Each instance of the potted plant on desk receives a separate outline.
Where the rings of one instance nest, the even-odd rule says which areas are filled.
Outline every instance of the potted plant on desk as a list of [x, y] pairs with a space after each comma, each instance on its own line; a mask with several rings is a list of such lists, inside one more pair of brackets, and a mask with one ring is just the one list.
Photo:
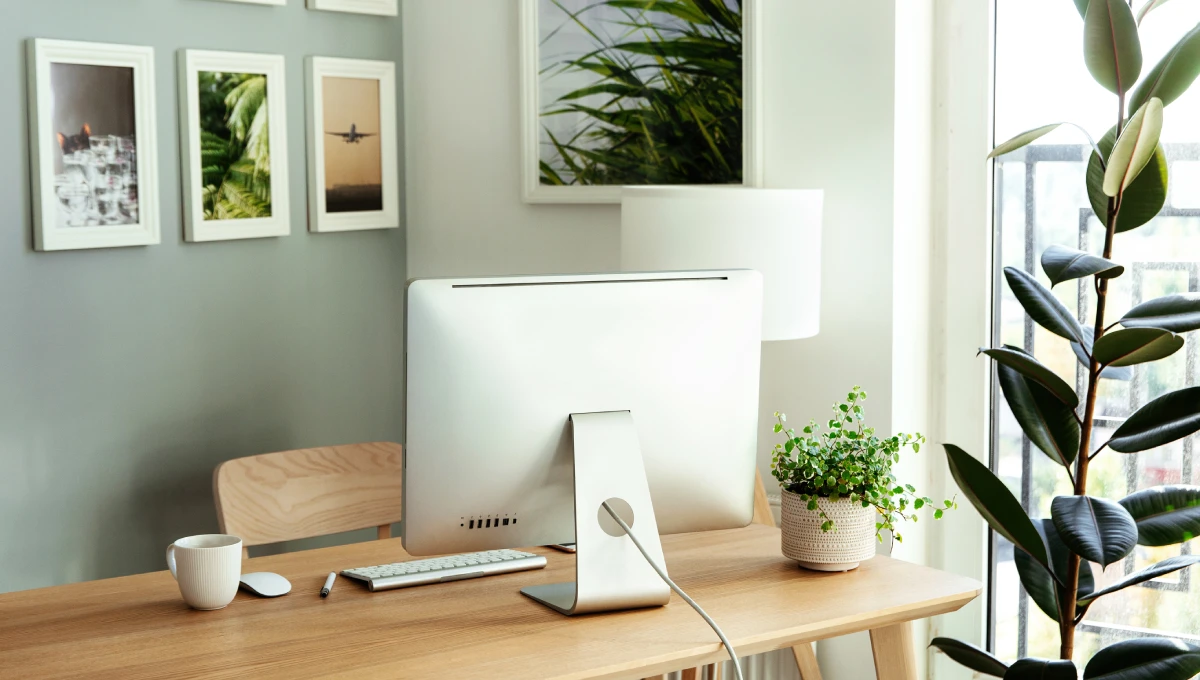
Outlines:
[[[785, 435], [785, 441], [774, 446], [771, 471], [782, 487], [782, 552], [805, 568], [822, 571], [848, 571], [873, 556], [884, 531], [890, 532], [894, 541], [903, 541], [895, 526], [903, 520], [917, 521], [916, 511], [934, 503], [929, 497], [918, 496], [913, 485], [900, 485], [891, 471], [903, 448], [910, 447], [915, 454], [926, 440], [919, 433], [880, 438], [864, 422], [865, 392], [856, 385], [843, 403], [833, 405], [834, 414], [823, 433], [814, 420], [799, 433], [785, 427], [786, 416], [776, 411], [774, 431]], [[933, 514], [940, 519], [945, 509], [956, 507], [954, 501], [946, 500]]]

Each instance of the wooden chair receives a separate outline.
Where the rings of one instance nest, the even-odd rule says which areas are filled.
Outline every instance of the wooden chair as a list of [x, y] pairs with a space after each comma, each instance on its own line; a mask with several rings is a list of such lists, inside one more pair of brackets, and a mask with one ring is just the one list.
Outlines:
[[[802, 680], [822, 680], [822, 678], [815, 654], [811, 643], [801, 643], [792, 649]], [[762, 478], [761, 473], [757, 473], [755, 483], [754, 510], [751, 523], [772, 526], [776, 526]], [[703, 677], [702, 668], [691, 668], [681, 671], [682, 680], [699, 680]], [[716, 664], [707, 664], [708, 678], [712, 680], [721, 680], [720, 666]], [[645, 680], [663, 680], [664, 676], [657, 676]]]
[[400, 444], [378, 442], [277, 452], [229, 460], [215, 467], [213, 479], [214, 500], [220, 531], [243, 538], [243, 558], [249, 557], [248, 547], [375, 527], [379, 539], [389, 538], [391, 524], [401, 520], [402, 450]]

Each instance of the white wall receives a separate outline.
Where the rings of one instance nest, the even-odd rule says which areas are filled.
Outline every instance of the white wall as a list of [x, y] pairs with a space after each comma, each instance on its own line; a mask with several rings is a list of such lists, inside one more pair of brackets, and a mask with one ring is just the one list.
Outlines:
[[[770, 434], [767, 414], [779, 408], [795, 420], [825, 419], [829, 405], [858, 383], [868, 390], [869, 420], [882, 432], [892, 428], [892, 320], [894, 133], [893, 101], [896, 16], [893, 0], [846, 2], [763, 0], [763, 71], [766, 185], [773, 187], [825, 189], [822, 322], [820, 335], [810, 340], [764, 344], [760, 462], [766, 479]], [[619, 216], [617, 206], [532, 206], [520, 202], [519, 181], [517, 10], [516, 0], [404, 0], [408, 229], [408, 267], [411, 277], [616, 270], [619, 264]], [[874, 676], [866, 634], [821, 643], [819, 653], [827, 680], [860, 680]]]

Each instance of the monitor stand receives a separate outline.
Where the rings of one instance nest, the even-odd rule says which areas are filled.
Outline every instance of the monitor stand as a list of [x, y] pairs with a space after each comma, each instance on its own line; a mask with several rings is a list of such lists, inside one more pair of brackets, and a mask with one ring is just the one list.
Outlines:
[[612, 611], [666, 605], [672, 593], [618, 524], [601, 505], [607, 501], [636, 534], [647, 551], [665, 571], [665, 564], [636, 430], [629, 411], [571, 414], [574, 457], [576, 581], [527, 587], [521, 593], [565, 615]]

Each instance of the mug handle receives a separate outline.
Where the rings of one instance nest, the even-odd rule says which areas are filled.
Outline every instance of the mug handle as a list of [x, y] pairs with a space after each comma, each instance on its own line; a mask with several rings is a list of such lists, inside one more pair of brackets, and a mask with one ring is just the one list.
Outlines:
[[166, 551], [166, 561], [173, 578], [177, 579], [175, 555], [174, 554], [176, 546], [173, 542], [168, 547]]

